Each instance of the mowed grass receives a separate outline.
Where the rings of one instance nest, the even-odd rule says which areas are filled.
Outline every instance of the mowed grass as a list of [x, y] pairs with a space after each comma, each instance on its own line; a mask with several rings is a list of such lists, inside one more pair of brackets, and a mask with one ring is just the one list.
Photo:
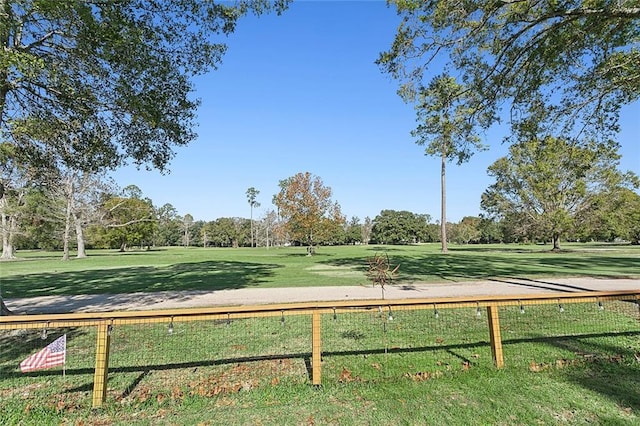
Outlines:
[[564, 244], [564, 250], [558, 253], [551, 252], [548, 245], [486, 245], [452, 246], [446, 255], [440, 253], [438, 243], [413, 246], [371, 246], [319, 247], [315, 256], [308, 257], [304, 247], [220, 249], [208, 248], [172, 248], [123, 252], [113, 251], [89, 251], [89, 257], [62, 262], [60, 253], [32, 251], [18, 252], [18, 260], [0, 262], [0, 290], [4, 298], [33, 297], [51, 295], [60, 295], [199, 290], [209, 291], [213, 290], [258, 287], [292, 287], [315, 286], [369, 285], [365, 275], [368, 258], [376, 254], [388, 255], [392, 265], [400, 265], [399, 273], [394, 282], [398, 284], [482, 280], [492, 278], [589, 277], [610, 278], [640, 278], [640, 247], [617, 245], [579, 244]]
[[176, 322], [171, 335], [166, 324], [141, 324], [117, 326], [113, 329], [107, 400], [102, 410], [91, 411], [95, 330], [90, 327], [50, 331], [47, 343], [65, 331], [68, 336], [66, 376], [60, 368], [24, 374], [16, 370], [20, 360], [44, 345], [38, 331], [0, 333], [0, 419], [3, 425], [135, 425], [339, 425], [434, 424], [459, 425], [600, 424], [631, 425], [640, 423], [640, 312], [633, 302], [606, 302], [604, 311], [592, 303], [566, 305], [562, 314], [555, 305], [528, 306], [523, 315], [517, 307], [500, 308], [506, 368], [498, 370], [493, 367], [485, 317], [478, 317], [474, 309], [441, 309], [437, 319], [431, 310], [395, 312], [393, 320], [376, 310], [322, 315], [323, 340], [322, 387], [312, 386], [308, 369], [311, 341], [309, 316], [287, 316], [284, 322], [278, 317], [184, 323]]
[[[593, 304], [567, 304], [562, 314], [555, 305], [527, 306], [523, 315], [517, 307], [500, 308], [501, 326], [506, 367], [497, 371], [492, 362], [485, 312], [478, 318], [474, 309], [441, 309], [437, 319], [432, 310], [394, 312], [393, 320], [375, 310], [322, 316], [322, 387], [313, 387], [310, 378], [311, 324], [308, 315], [226, 321], [176, 323], [172, 335], [165, 324], [136, 324], [113, 329], [107, 400], [102, 410], [91, 410], [96, 339], [94, 327], [50, 330], [47, 340], [40, 339], [40, 330], [0, 332], [0, 425], [221, 425], [348, 425], [427, 424], [466, 425], [593, 424], [632, 425], [640, 423], [640, 311], [634, 302], [606, 302], [604, 311]], [[18, 252], [19, 260], [0, 263], [0, 289], [5, 298], [61, 294], [81, 294], [332, 285], [368, 285], [365, 275], [367, 257], [386, 253], [393, 265], [401, 264], [396, 283], [459, 281], [498, 278], [585, 277], [640, 278], [640, 247], [572, 243], [559, 253], [551, 253], [548, 246], [522, 245], [452, 246], [449, 255], [439, 254], [439, 245], [392, 247], [319, 247], [317, 256], [307, 257], [305, 248], [212, 249], [192, 248], [126, 252], [90, 251], [90, 258], [61, 262], [60, 253]], [[66, 331], [68, 338], [66, 375], [58, 368], [24, 374], [19, 372], [18, 363]]]

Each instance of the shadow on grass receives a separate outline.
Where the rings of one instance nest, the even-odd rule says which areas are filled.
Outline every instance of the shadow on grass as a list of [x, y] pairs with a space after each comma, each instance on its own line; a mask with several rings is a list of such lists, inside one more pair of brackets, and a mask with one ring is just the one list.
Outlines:
[[[16, 368], [20, 362], [28, 356], [42, 349], [64, 334], [66, 334], [67, 344], [74, 339], [75, 339], [88, 333], [81, 328], [76, 327], [74, 328], [60, 328], [47, 330], [47, 336], [44, 340], [41, 337], [42, 330], [38, 329], [30, 330], [17, 330], [0, 332], [0, 360], [12, 359], [16, 361]], [[0, 378], [8, 377], [9, 370], [3, 366], [0, 370]], [[38, 375], [39, 373], [34, 372], [32, 373], [17, 373], [22, 376], [29, 374]], [[55, 373], [60, 375], [59, 371]]]
[[[636, 362], [634, 367], [610, 361], [600, 355], [578, 368], [568, 368], [560, 370], [570, 379], [588, 388], [605, 394], [618, 401], [623, 400], [626, 405], [636, 409], [640, 408], [640, 363]], [[165, 371], [179, 369], [226, 365], [233, 365], [252, 362], [291, 359], [300, 359], [304, 361], [311, 381], [311, 353], [307, 352], [286, 353], [251, 356], [244, 356], [207, 360], [149, 365], [126, 366], [109, 369], [110, 374], [125, 373], [141, 373], [138, 377], [123, 390], [123, 394], [130, 394], [143, 379], [153, 371]], [[575, 336], [531, 337], [503, 340], [503, 346], [535, 342], [573, 351], [604, 354], [616, 353], [628, 359], [633, 357], [632, 351], [627, 348], [599, 345], [593, 342], [584, 342], [584, 348], [566, 344], [570, 341], [579, 343], [581, 339], [609, 337], [640, 337], [640, 331], [594, 333]], [[484, 340], [474, 342], [455, 344], [440, 344], [416, 347], [407, 347], [379, 348], [362, 350], [326, 351], [322, 353], [322, 357], [343, 356], [362, 356], [388, 354], [401, 354], [435, 352], [444, 351], [472, 365], [476, 362], [455, 352], [464, 349], [475, 349], [490, 346], [489, 342]], [[1, 367], [0, 376], [8, 379], [25, 376], [12, 368]], [[94, 368], [67, 369], [66, 374], [73, 375], [93, 375]], [[43, 370], [26, 374], [36, 377], [58, 376], [60, 371], [50, 370]], [[78, 388], [65, 390], [70, 392], [91, 390], [92, 385], [86, 384]], [[630, 373], [620, 378], [621, 369]], [[21, 358], [22, 354], [12, 353], [11, 357]]]
[[[585, 364], [579, 368], [563, 369], [561, 374], [572, 382], [581, 386], [586, 389], [602, 394], [620, 406], [621, 409], [631, 409], [640, 413], [640, 348], [626, 345], [614, 345], [590, 341], [582, 343], [582, 339], [593, 336], [579, 336], [567, 339], [557, 338], [547, 340], [548, 345], [575, 352], [592, 353], [600, 354], [593, 361]], [[640, 331], [636, 332], [614, 333], [610, 335], [635, 337], [640, 336]], [[604, 333], [600, 337], [609, 335]]]
[[261, 283], [274, 275], [273, 271], [282, 265], [229, 261], [206, 261], [190, 263], [180, 263], [167, 266], [146, 266], [99, 269], [54, 273], [19, 275], [3, 278], [3, 298], [9, 298], [61, 295], [94, 294], [114, 294], [121, 293], [198, 290], [207, 291], [226, 289], [237, 289]]
[[[452, 249], [448, 254], [436, 253], [428, 254], [420, 253], [413, 254], [400, 251], [389, 255], [390, 265], [400, 265], [398, 276], [394, 281], [399, 283], [421, 281], [446, 281], [485, 280], [496, 277], [541, 276], [574, 277], [578, 276], [608, 278], [632, 278], [640, 275], [640, 264], [637, 257], [632, 255], [604, 256], [580, 253], [550, 253], [531, 251], [518, 252], [495, 249], [493, 253], [482, 248], [476, 249], [463, 248], [465, 249]], [[324, 261], [322, 263], [343, 267], [360, 268], [366, 265], [366, 258], [343, 258]], [[380, 250], [373, 250], [383, 253], [389, 251], [386, 247]]]

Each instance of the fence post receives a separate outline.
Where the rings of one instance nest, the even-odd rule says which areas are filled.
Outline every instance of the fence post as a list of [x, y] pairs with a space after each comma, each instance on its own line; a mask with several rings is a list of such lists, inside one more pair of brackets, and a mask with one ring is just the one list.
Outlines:
[[321, 316], [318, 309], [314, 309], [312, 315], [312, 358], [311, 362], [312, 372], [312, 385], [321, 385]]
[[94, 385], [92, 405], [93, 408], [100, 408], [105, 400], [107, 392], [107, 383], [109, 356], [110, 340], [110, 330], [111, 326], [105, 321], [99, 323], [97, 332], [96, 355], [94, 378]]
[[487, 307], [488, 322], [489, 328], [491, 349], [494, 363], [497, 368], [502, 368], [504, 364], [502, 345], [499, 320], [498, 309], [497, 305], [491, 305]]

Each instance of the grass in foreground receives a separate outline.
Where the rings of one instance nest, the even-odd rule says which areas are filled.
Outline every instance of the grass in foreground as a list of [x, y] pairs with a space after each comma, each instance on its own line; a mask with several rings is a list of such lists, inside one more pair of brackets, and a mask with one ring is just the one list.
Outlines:
[[548, 246], [530, 245], [488, 245], [452, 246], [449, 253], [444, 255], [439, 252], [439, 244], [414, 246], [370, 246], [320, 247], [316, 256], [308, 257], [304, 247], [241, 249], [176, 248], [120, 253], [113, 251], [92, 251], [87, 258], [62, 262], [60, 253], [42, 252], [19, 252], [20, 260], [0, 263], [0, 292], [4, 298], [31, 297], [57, 295], [145, 292], [172, 290], [214, 290], [250, 287], [287, 287], [353, 285], [370, 285], [366, 278], [367, 258], [379, 253], [387, 253], [393, 265], [400, 265], [399, 274], [394, 282], [399, 284], [479, 280], [498, 278], [578, 277], [583, 276], [607, 278], [640, 278], [640, 247], [612, 245], [578, 244], [565, 245], [566, 250], [559, 253], [551, 253]]
[[[316, 389], [309, 383], [308, 364], [311, 342], [309, 316], [270, 318], [176, 324], [170, 335], [166, 324], [142, 324], [118, 327], [113, 331], [107, 404], [102, 411], [90, 411], [93, 374], [94, 329], [82, 328], [68, 330], [68, 361], [66, 378], [57, 369], [21, 375], [16, 368], [21, 359], [44, 345], [35, 332], [0, 335], [0, 414], [3, 424], [118, 424], [178, 425], [253, 424], [293, 425], [326, 424], [453, 424], [637, 424], [640, 419], [640, 313], [635, 303], [607, 302], [603, 311], [592, 304], [570, 304], [561, 314], [555, 305], [529, 306], [523, 315], [516, 306], [500, 309], [506, 368], [498, 371], [492, 365], [485, 317], [477, 317], [474, 309], [442, 309], [437, 319], [431, 310], [395, 312], [392, 320], [375, 310], [323, 316], [323, 387]], [[48, 341], [64, 331], [59, 329]]]

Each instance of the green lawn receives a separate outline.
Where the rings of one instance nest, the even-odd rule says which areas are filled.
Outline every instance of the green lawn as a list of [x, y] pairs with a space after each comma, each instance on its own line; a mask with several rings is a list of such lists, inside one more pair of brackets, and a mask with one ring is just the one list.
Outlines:
[[565, 244], [565, 250], [559, 253], [549, 252], [549, 246], [531, 245], [516, 245], [452, 246], [446, 256], [440, 253], [438, 244], [414, 246], [373, 246], [319, 247], [315, 256], [307, 257], [305, 247], [237, 249], [172, 248], [122, 253], [115, 251], [90, 251], [88, 258], [62, 262], [60, 253], [44, 252], [18, 252], [19, 260], [0, 263], [0, 282], [2, 294], [5, 298], [30, 297], [45, 295], [145, 292], [169, 290], [212, 290], [251, 287], [282, 287], [359, 285], [368, 284], [365, 275], [367, 264], [366, 259], [377, 254], [388, 254], [393, 265], [400, 264], [399, 274], [395, 283], [463, 281], [502, 277], [566, 277], [585, 276], [619, 278], [640, 277], [640, 247], [613, 245], [581, 244]]
[[3, 425], [53, 425], [64, 424], [103, 425], [194, 425], [198, 424], [335, 425], [437, 424], [458, 425], [600, 424], [631, 425], [640, 423], [640, 314], [634, 303], [608, 301], [602, 311], [593, 303], [567, 305], [561, 314], [555, 305], [529, 306], [523, 315], [517, 307], [500, 308], [506, 367], [500, 371], [493, 367], [485, 317], [478, 318], [472, 308], [441, 309], [437, 319], [431, 310], [397, 312], [391, 322], [376, 310], [323, 315], [323, 384], [319, 389], [311, 385], [308, 368], [310, 341], [310, 316], [288, 316], [283, 324], [279, 317], [175, 324], [172, 335], [165, 324], [141, 324], [117, 326], [113, 329], [107, 402], [101, 411], [91, 411], [95, 328], [52, 330], [49, 341], [64, 331], [68, 336], [66, 377], [59, 368], [26, 374], [19, 373], [16, 368], [20, 360], [44, 345], [38, 330], [22, 333], [0, 333], [0, 417]]
[[[527, 306], [525, 314], [516, 307], [500, 308], [505, 368], [497, 371], [492, 364], [485, 314], [478, 318], [474, 309], [441, 309], [437, 318], [432, 310], [394, 312], [393, 320], [375, 310], [322, 316], [323, 386], [315, 389], [309, 377], [310, 317], [300, 316], [223, 321], [176, 323], [172, 335], [165, 324], [138, 324], [113, 329], [107, 402], [101, 411], [90, 410], [96, 338], [94, 327], [49, 331], [48, 341], [40, 340], [40, 330], [0, 332], [0, 425], [207, 425], [230, 424], [301, 425], [348, 425], [427, 424], [468, 425], [593, 424], [632, 425], [640, 423], [640, 312], [636, 303], [607, 302], [603, 311], [592, 303], [566, 305], [563, 313], [554, 305]], [[92, 251], [89, 258], [62, 263], [60, 253], [19, 252], [19, 260], [0, 263], [0, 285], [4, 298], [60, 294], [109, 293], [144, 291], [366, 284], [366, 257], [386, 253], [392, 264], [401, 264], [397, 283], [475, 280], [499, 277], [640, 277], [640, 247], [572, 243], [559, 253], [551, 253], [548, 246], [453, 246], [450, 253], [442, 256], [437, 245], [394, 247], [320, 247], [316, 256], [307, 258], [305, 248], [255, 249], [170, 249], [128, 252]], [[59, 368], [23, 374], [17, 368], [20, 361], [65, 331], [68, 336], [66, 376]]]

